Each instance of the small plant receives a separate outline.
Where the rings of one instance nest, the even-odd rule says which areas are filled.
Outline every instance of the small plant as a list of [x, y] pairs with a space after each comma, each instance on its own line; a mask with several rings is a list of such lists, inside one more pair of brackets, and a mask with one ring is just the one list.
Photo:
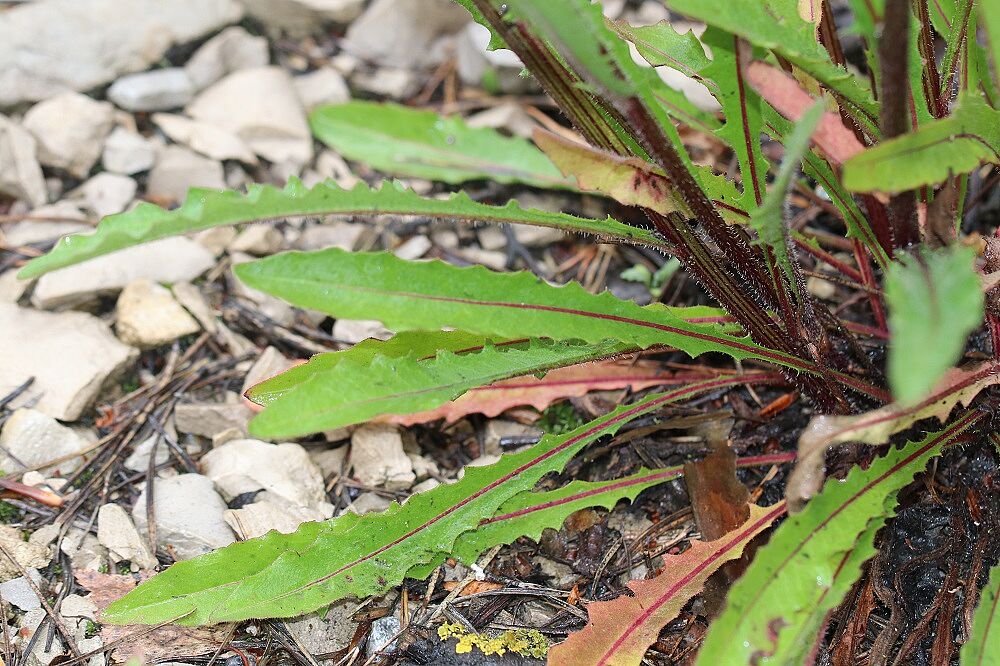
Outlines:
[[[804, 426], [785, 504], [748, 508], [748, 523], [720, 539], [693, 545], [670, 570], [634, 589], [643, 610], [629, 597], [593, 607], [587, 632], [600, 632], [601, 641], [572, 638], [549, 653], [553, 664], [636, 663], [713, 569], [740, 554], [748, 540], [791, 512], [750, 564], [705, 638], [698, 663], [804, 663], [823, 643], [827, 623], [875, 552], [875, 533], [895, 512], [897, 493], [949, 445], [985, 441], [988, 425], [984, 391], [1000, 382], [1000, 313], [995, 294], [1000, 240], [977, 242], [959, 235], [969, 177], [985, 163], [1000, 164], [1000, 3], [969, 0], [850, 0], [855, 30], [865, 46], [862, 76], [847, 67], [828, 3], [816, 0], [667, 0], [671, 10], [708, 25], [700, 39], [667, 23], [642, 27], [607, 20], [590, 0], [457, 0], [492, 32], [492, 46], [512, 48], [586, 142], [538, 130], [532, 144], [410, 108], [356, 102], [315, 110], [311, 120], [315, 135], [345, 156], [386, 172], [456, 184], [477, 179], [590, 192], [642, 211], [645, 227], [475, 201], [460, 191], [445, 199], [423, 197], [396, 183], [342, 189], [332, 184], [251, 187], [247, 193], [194, 190], [179, 209], [167, 211], [148, 204], [104, 220], [94, 234], [71, 236], [23, 269], [25, 278], [155, 238], [223, 225], [303, 215], [411, 214], [468, 221], [541, 225], [663, 251], [678, 261], [719, 307], [641, 306], [571, 284], [553, 287], [532, 275], [401, 260], [388, 253], [290, 252], [239, 265], [235, 273], [249, 286], [335, 317], [380, 320], [397, 335], [385, 342], [367, 341], [345, 351], [326, 353], [250, 389], [247, 397], [265, 407], [250, 429], [263, 437], [294, 437], [372, 419], [435, 410], [473, 389], [511, 378], [644, 350], [724, 355], [765, 370], [689, 375], [682, 382], [566, 432], [554, 429], [534, 446], [378, 514], [305, 524], [292, 535], [268, 534], [171, 567], [110, 606], [106, 621], [198, 624], [299, 615], [344, 597], [380, 594], [410, 578], [427, 577], [447, 556], [470, 562], [489, 548], [557, 526], [577, 508], [608, 505], [681, 475], [682, 469], [648, 470], [612, 482], [572, 482], [556, 490], [534, 490], [542, 476], [562, 469], [577, 452], [635, 418], [701, 395], [745, 385], [786, 382], [809, 399], [817, 415]], [[840, 218], [853, 261], [832, 254], [789, 222], [786, 198], [808, 180], [824, 191], [826, 208]], [[880, 445], [931, 416], [941, 425], [836, 482], [823, 484], [824, 455], [832, 447], [849, 441]], [[810, 295], [804, 284], [808, 261], [824, 263], [864, 294], [863, 314], [851, 321]], [[711, 135], [728, 146], [738, 167], [732, 180], [691, 160], [677, 127]], [[669, 66], [701, 81], [721, 105], [721, 114], [704, 112], [631, 57], [629, 43], [654, 67]], [[1000, 661], [994, 602], [981, 604], [961, 656], [971, 664]], [[969, 334], [982, 327], [985, 313], [994, 357], [972, 365], [962, 363]], [[764, 156], [762, 136], [783, 146], [784, 156], [776, 166]], [[984, 595], [995, 600], [1000, 576], [994, 573]], [[685, 566], [699, 574], [674, 580]], [[976, 269], [984, 245], [986, 270]], [[887, 345], [886, 358], [868, 351]]]

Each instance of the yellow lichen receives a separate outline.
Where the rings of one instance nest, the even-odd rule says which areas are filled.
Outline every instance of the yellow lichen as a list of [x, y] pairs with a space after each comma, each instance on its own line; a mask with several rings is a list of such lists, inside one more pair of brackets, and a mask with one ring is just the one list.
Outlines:
[[475, 646], [485, 655], [504, 655], [508, 650], [523, 656], [542, 658], [547, 654], [548, 642], [542, 634], [536, 630], [520, 629], [508, 630], [496, 635], [470, 633], [462, 624], [444, 622], [438, 629], [437, 634], [443, 641], [453, 637], [458, 639], [455, 648], [457, 654], [470, 653]]

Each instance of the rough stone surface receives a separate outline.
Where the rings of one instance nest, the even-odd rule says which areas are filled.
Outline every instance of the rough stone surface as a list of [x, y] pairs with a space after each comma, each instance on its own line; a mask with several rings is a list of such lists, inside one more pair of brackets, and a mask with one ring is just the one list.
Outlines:
[[105, 142], [101, 160], [102, 167], [106, 170], [115, 173], [130, 175], [149, 170], [156, 161], [156, 149], [153, 143], [138, 133], [121, 127], [115, 127], [108, 136]]
[[239, 234], [229, 245], [229, 250], [233, 252], [244, 252], [257, 256], [266, 256], [280, 251], [284, 244], [284, 237], [279, 230], [269, 224], [253, 224], [242, 230]]
[[237, 0], [130, 0], [124, 3], [117, 0], [42, 0], [16, 6], [0, 14], [0, 33], [6, 37], [0, 41], [0, 107], [47, 98], [67, 90], [88, 90], [111, 81], [120, 74], [141, 71], [159, 60], [172, 44], [189, 41], [239, 19], [243, 11]]
[[376, 653], [387, 654], [391, 653], [395, 648], [397, 637], [401, 629], [401, 623], [398, 617], [394, 615], [389, 615], [378, 619], [373, 622], [370, 631], [366, 648], [368, 658], [371, 659]]
[[387, 329], [378, 320], [361, 320], [337, 319], [331, 332], [335, 339], [342, 342], [353, 344], [369, 338], [373, 338], [381, 340], [387, 340], [392, 336], [392, 332]]
[[282, 32], [294, 37], [301, 37], [316, 32], [326, 22], [347, 23], [360, 16], [365, 0], [243, 0], [249, 14], [272, 30]]
[[[0, 542], [21, 566], [27, 568], [41, 568], [47, 566], [51, 560], [51, 549], [34, 539], [24, 540], [20, 530], [6, 525], [0, 525]], [[20, 569], [3, 556], [0, 560], [0, 581], [8, 581], [21, 575]]]
[[71, 421], [79, 418], [92, 403], [105, 382], [116, 375], [134, 359], [135, 350], [119, 342], [101, 320], [86, 313], [45, 313], [0, 302], [0, 387], [0, 395], [5, 395], [31, 377], [35, 380], [22, 397], [26, 400], [38, 399], [33, 408], [51, 417]]
[[294, 532], [303, 522], [324, 520], [327, 516], [317, 510], [299, 506], [282, 506], [269, 502], [255, 502], [238, 509], [225, 511], [224, 517], [228, 525], [243, 539], [256, 538], [274, 530], [284, 534]]
[[227, 128], [175, 114], [156, 113], [152, 118], [154, 123], [172, 140], [188, 147], [192, 150], [214, 160], [238, 160], [247, 164], [258, 164], [257, 157], [246, 143]]
[[299, 236], [295, 243], [296, 248], [303, 250], [317, 250], [332, 247], [337, 247], [347, 250], [353, 250], [361, 236], [365, 231], [364, 225], [345, 222], [336, 222], [328, 224], [317, 224], [306, 227]]
[[312, 613], [291, 621], [286, 621], [285, 626], [310, 654], [317, 655], [334, 653], [349, 647], [357, 628], [357, 623], [351, 618], [360, 605], [355, 601], [349, 599], [336, 602], [329, 606], [325, 615]]
[[241, 390], [241, 394], [245, 393], [248, 388], [265, 380], [278, 375], [297, 363], [287, 358], [275, 347], [269, 346], [260, 355], [248, 371]]
[[46, 190], [43, 176], [37, 155], [37, 144], [32, 134], [7, 117], [0, 115], [0, 192], [25, 200], [32, 206], [38, 206], [46, 202]]
[[116, 329], [118, 337], [127, 344], [139, 347], [156, 347], [170, 342], [178, 338], [198, 332], [200, 328], [197, 321], [175, 300], [168, 289], [147, 279], [139, 279], [127, 285], [120, 294], [116, 306]]
[[[30, 213], [33, 218], [41, 218], [37, 220], [19, 222], [6, 228], [5, 234], [7, 242], [12, 245], [24, 245], [43, 242], [52, 242], [67, 234], [91, 230], [92, 226], [86, 223], [86, 216], [75, 203], [66, 200], [62, 200], [55, 203], [34, 208]], [[53, 221], [41, 221], [45, 218], [57, 218]], [[71, 220], [81, 220], [76, 222]]]
[[489, 455], [496, 455], [502, 452], [500, 441], [506, 437], [539, 436], [544, 432], [539, 428], [504, 419], [492, 419], [486, 426], [484, 436], [484, 443], [485, 453]]
[[200, 90], [215, 82], [230, 73], [239, 69], [267, 66], [269, 59], [268, 46], [266, 38], [253, 36], [241, 27], [235, 26], [226, 29], [204, 43], [184, 65], [185, 72], [196, 89]]
[[86, 176], [101, 154], [104, 142], [113, 125], [113, 107], [105, 102], [99, 102], [78, 93], [66, 92], [39, 103], [28, 110], [23, 119], [23, 126], [36, 138], [38, 160], [42, 165], [64, 169], [72, 175], [79, 178]]
[[220, 127], [229, 128], [245, 141], [256, 154], [274, 163], [291, 162], [303, 165], [312, 158], [312, 137], [306, 120], [305, 111], [298, 99], [291, 78], [285, 70], [275, 67], [263, 67], [236, 71], [204, 90], [188, 107], [187, 112], [192, 117]]
[[351, 511], [359, 515], [376, 512], [381, 512], [385, 510], [390, 506], [391, 502], [384, 497], [373, 492], [367, 492], [359, 495], [345, 510]]
[[98, 571], [107, 565], [107, 552], [94, 535], [79, 528], [70, 528], [61, 544], [61, 551], [70, 558], [73, 569], [84, 569], [94, 571]]
[[163, 149], [158, 156], [156, 163], [150, 173], [147, 185], [147, 195], [178, 202], [184, 201], [190, 188], [197, 187], [216, 189], [224, 189], [226, 185], [223, 167], [218, 161], [207, 158], [180, 146], [170, 145]]
[[171, 67], [133, 74], [119, 78], [107, 91], [108, 98], [121, 108], [135, 112], [158, 111], [182, 107], [192, 100], [195, 91], [194, 86], [183, 68]]
[[83, 618], [93, 620], [96, 618], [97, 606], [89, 597], [85, 597], [77, 594], [70, 594], [63, 598], [59, 611], [62, 616], [68, 618]]
[[425, 66], [433, 63], [430, 57], [432, 44], [442, 36], [459, 32], [470, 20], [470, 14], [457, 4], [446, 0], [374, 0], [360, 18], [352, 23], [347, 33], [344, 48], [350, 53], [364, 60], [397, 67]]
[[252, 439], [242, 439], [228, 442], [208, 452], [200, 461], [203, 473], [213, 481], [225, 497], [232, 498], [244, 493], [263, 489], [283, 497], [296, 506], [315, 507], [327, 500], [322, 474], [301, 445], [289, 443], [272, 444]]
[[154, 569], [157, 565], [157, 560], [149, 551], [146, 540], [142, 538], [128, 514], [121, 506], [111, 503], [100, 506], [97, 522], [98, 530], [97, 534], [99, 542], [108, 549], [109, 556], [113, 562], [128, 561], [135, 565], [140, 569]]
[[[24, 575], [0, 584], [0, 598], [26, 612], [33, 611], [41, 608], [41, 601]], [[42, 579], [36, 568], [25, 569], [37, 587], [42, 585]]]
[[70, 195], [71, 198], [80, 200], [83, 208], [91, 212], [98, 218], [122, 212], [129, 206], [135, 196], [137, 189], [136, 181], [125, 175], [104, 172], [96, 175], [85, 182]]
[[[215, 490], [211, 480], [199, 474], [183, 474], [170, 478], [156, 480], [154, 488], [157, 546], [175, 555], [178, 560], [189, 559], [233, 543], [236, 538], [222, 516], [228, 507]], [[133, 507], [132, 516], [139, 531], [144, 534], [147, 530], [146, 511], [146, 497], [148, 490], [144, 489]]]
[[[153, 449], [153, 445], [159, 437], [159, 434], [154, 434], [136, 445], [133, 451], [125, 461], [124, 466], [132, 471], [145, 473], [148, 469], [149, 459]], [[168, 446], [161, 441], [156, 447], [155, 460], [155, 465], [161, 465], [165, 463], [169, 460], [169, 453]]]
[[135, 246], [48, 273], [39, 278], [31, 301], [36, 307], [48, 309], [85, 303], [101, 295], [113, 295], [135, 280], [145, 278], [157, 282], [170, 283], [197, 278], [215, 264], [214, 256], [195, 241], [182, 237], [171, 237]]
[[309, 451], [310, 457], [320, 470], [324, 478], [328, 478], [336, 474], [341, 474], [344, 470], [345, 465], [349, 449], [347, 446], [341, 446], [337, 448], [321, 449], [313, 449]]
[[343, 75], [331, 67], [323, 67], [312, 72], [295, 77], [294, 84], [303, 105], [307, 110], [326, 104], [341, 104], [350, 101], [350, 92]]
[[175, 298], [198, 322], [205, 331], [214, 334], [218, 329], [215, 314], [207, 300], [198, 288], [189, 282], [177, 282], [172, 285], [172, 292]]
[[246, 426], [253, 414], [251, 410], [242, 404], [236, 403], [195, 403], [195, 404], [178, 404], [174, 411], [175, 426], [179, 432], [211, 438], [217, 434], [231, 428], [236, 428], [245, 433]]
[[392, 426], [379, 424], [369, 424], [359, 428], [352, 434], [349, 464], [355, 477], [367, 486], [380, 486], [390, 490], [402, 490], [410, 488], [415, 480], [412, 464], [403, 449], [402, 439], [398, 429]]
[[71, 472], [79, 467], [80, 459], [74, 459], [52, 465], [48, 463], [58, 458], [80, 452], [88, 446], [89, 442], [76, 431], [60, 424], [52, 417], [34, 409], [24, 408], [16, 410], [6, 421], [0, 433], [0, 469], [8, 473], [16, 472], [23, 469], [22, 464], [28, 467], [47, 465], [40, 470], [46, 474]]

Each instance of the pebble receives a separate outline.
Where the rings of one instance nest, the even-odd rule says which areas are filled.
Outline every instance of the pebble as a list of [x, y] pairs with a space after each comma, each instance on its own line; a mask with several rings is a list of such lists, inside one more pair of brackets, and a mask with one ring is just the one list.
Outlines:
[[198, 323], [174, 298], [168, 289], [147, 279], [139, 279], [128, 284], [119, 295], [116, 307], [116, 331], [118, 336], [124, 343], [141, 348], [149, 348], [161, 346], [186, 335], [197, 333], [200, 329]]
[[237, 231], [231, 226], [222, 226], [209, 229], [199, 232], [194, 235], [194, 239], [217, 257], [223, 253], [228, 245], [237, 234]]
[[45, 221], [26, 221], [19, 222], [7, 228], [5, 234], [7, 242], [12, 245], [26, 245], [34, 243], [47, 243], [52, 242], [67, 234], [92, 230], [92, 226], [86, 223], [86, 216], [74, 202], [62, 200], [51, 204], [45, 205], [32, 209], [30, 216], [40, 218], [66, 218], [65, 220]]
[[375, 0], [367, 8], [362, 16], [352, 23], [346, 34], [343, 46], [347, 52], [362, 60], [400, 68], [421, 67], [436, 64], [430, 56], [433, 43], [443, 36], [458, 33], [470, 20], [470, 15], [464, 8], [449, 0]]
[[403, 100], [413, 95], [418, 89], [420, 85], [420, 80], [414, 72], [408, 69], [392, 67], [383, 67], [373, 71], [360, 71], [355, 73], [351, 80], [355, 88], [372, 95], [386, 97], [396, 100]]
[[504, 129], [516, 136], [531, 138], [534, 131], [539, 125], [524, 109], [521, 105], [512, 102], [500, 104], [484, 110], [470, 116], [465, 120], [468, 127], [479, 128]]
[[13, 268], [0, 273], [0, 302], [4, 302], [13, 304], [18, 302], [33, 282], [26, 280], [21, 280], [17, 278], [18, 268]]
[[91, 620], [96, 620], [97, 606], [90, 598], [75, 594], [69, 594], [63, 598], [59, 611], [60, 615], [67, 618], [83, 618]]
[[390, 654], [395, 648], [397, 637], [401, 629], [401, 623], [398, 617], [394, 615], [388, 615], [372, 622], [367, 644], [367, 655], [370, 660], [377, 653], [386, 654]]
[[174, 297], [197, 321], [205, 331], [214, 334], [218, 328], [215, 314], [207, 300], [198, 288], [190, 282], [182, 281], [173, 284], [171, 288]]
[[226, 188], [224, 169], [219, 161], [209, 159], [181, 146], [171, 145], [160, 151], [156, 163], [150, 172], [146, 192], [147, 196], [175, 202], [184, 201], [190, 188], [195, 187], [221, 190]]
[[174, 418], [175, 426], [178, 432], [192, 434], [208, 438], [212, 437], [231, 428], [236, 428], [241, 432], [245, 433], [247, 424], [254, 413], [241, 403], [193, 403], [177, 405], [174, 412]]
[[321, 29], [324, 23], [331, 22], [345, 24], [360, 16], [365, 0], [243, 0], [249, 14], [273, 31], [282, 33], [296, 38], [314, 34]]
[[368, 513], [377, 513], [385, 511], [391, 504], [390, 500], [374, 492], [366, 492], [360, 494], [345, 510], [350, 511], [359, 515], [364, 515]]
[[256, 156], [247, 144], [239, 137], [228, 129], [209, 123], [194, 120], [185, 116], [175, 114], [157, 113], [152, 116], [153, 122], [173, 141], [188, 147], [192, 150], [214, 160], [238, 160], [243, 163], [256, 165], [258, 161]]
[[61, 551], [70, 558], [73, 569], [99, 571], [107, 567], [107, 552], [94, 535], [79, 528], [70, 528], [61, 544]]
[[332, 67], [321, 67], [315, 71], [295, 77], [293, 81], [300, 100], [305, 108], [310, 111], [320, 105], [347, 103], [350, 99], [350, 92], [343, 75]]
[[[37, 595], [34, 591], [27, 578], [21, 576], [0, 584], [0, 598], [26, 612], [34, 611], [41, 608], [41, 603]], [[39, 587], [42, 583], [42, 579], [37, 569], [30, 568], [26, 570], [32, 581]]]
[[241, 439], [228, 442], [210, 451], [201, 458], [200, 464], [202, 472], [212, 480], [225, 498], [231, 499], [242, 494], [263, 489], [283, 497], [296, 506], [315, 508], [327, 500], [322, 473], [301, 445], [290, 443], [273, 444], [253, 439]]
[[129, 561], [139, 569], [154, 569], [158, 563], [156, 559], [150, 552], [145, 539], [140, 535], [128, 513], [120, 505], [109, 503], [101, 506], [98, 512], [97, 525], [98, 529], [97, 533], [98, 541], [108, 549], [108, 554], [114, 564], [123, 561]]
[[441, 484], [437, 479], [429, 478], [413, 486], [411, 490], [412, 494], [417, 494], [427, 492], [441, 485]]
[[[21, 531], [7, 525], [0, 525], [0, 541], [6, 550], [11, 553], [18, 564], [27, 569], [32, 568], [38, 569], [47, 566], [51, 560], [51, 549], [46, 545], [39, 543], [37, 539], [24, 540]], [[8, 581], [21, 575], [21, 570], [6, 558], [2, 557], [0, 561], [0, 581]]]
[[14, 6], [0, 13], [0, 33], [6, 37], [0, 41], [0, 107], [47, 98], [67, 90], [90, 90], [112, 81], [121, 74], [143, 70], [160, 60], [172, 45], [193, 40], [240, 19], [244, 9], [238, 0], [130, 0], [39, 0]]
[[[295, 313], [291, 306], [281, 299], [266, 293], [247, 286], [230, 270], [228, 276], [228, 280], [232, 293], [236, 296], [247, 300], [254, 304], [259, 312], [277, 324], [287, 326], [295, 321]], [[252, 256], [242, 253], [234, 253], [229, 256], [233, 266], [255, 260]]]
[[358, 241], [366, 229], [364, 225], [345, 222], [335, 222], [328, 224], [316, 224], [305, 227], [295, 242], [295, 248], [302, 250], [316, 250], [335, 247], [350, 251], [355, 249]]
[[102, 321], [88, 314], [75, 312], [51, 314], [0, 302], [0, 379], [0, 395], [5, 395], [31, 377], [35, 378], [32, 385], [13, 406], [24, 404], [24, 400], [37, 400], [33, 408], [51, 417], [67, 421], [76, 420], [91, 405], [106, 382], [117, 375], [135, 359], [135, 350], [119, 342]]
[[[211, 479], [198, 474], [182, 474], [171, 478], [157, 479], [154, 486], [157, 545], [180, 560], [190, 559], [233, 543], [236, 539], [223, 517], [228, 507], [215, 490]], [[132, 517], [138, 529], [144, 534], [147, 528], [146, 513], [146, 496], [149, 489], [143, 489], [132, 510]]]
[[7, 117], [0, 115], [0, 154], [3, 158], [0, 162], [0, 192], [25, 201], [32, 206], [38, 206], [45, 203], [47, 196], [44, 179], [37, 155], [37, 144], [31, 133]]
[[59, 423], [53, 418], [40, 411], [28, 408], [17, 409], [4, 423], [0, 435], [0, 469], [7, 473], [12, 473], [23, 469], [22, 464], [28, 468], [43, 466], [41, 471], [46, 474], [60, 473], [65, 474], [73, 471], [79, 467], [80, 459], [73, 459], [49, 465], [51, 462], [61, 457], [78, 453], [90, 445], [90, 441], [74, 430]]
[[251, 387], [281, 373], [297, 364], [282, 355], [278, 349], [269, 345], [260, 355], [248, 371], [245, 377], [241, 391], [242, 395]]
[[153, 448], [156, 443], [155, 464], [157, 466], [164, 464], [168, 461], [170, 456], [168, 446], [161, 438], [159, 434], [154, 434], [144, 440], [135, 446], [134, 450], [125, 461], [124, 466], [128, 469], [137, 472], [145, 473], [148, 469], [149, 461]]
[[318, 655], [336, 653], [350, 646], [358, 625], [353, 616], [360, 606], [355, 600], [346, 599], [331, 604], [324, 613], [311, 613], [295, 619], [285, 621], [285, 627], [311, 655]]
[[99, 102], [75, 92], [66, 92], [34, 105], [26, 113], [21, 124], [34, 136], [37, 143], [37, 157], [42, 165], [63, 169], [77, 178], [84, 178], [102, 153], [104, 142], [113, 125], [114, 111], [112, 105], [106, 102]]
[[508, 437], [530, 436], [539, 437], [544, 433], [541, 429], [533, 426], [523, 424], [513, 421], [501, 419], [493, 419], [487, 423], [484, 434], [484, 445], [485, 453], [489, 455], [496, 455], [504, 452], [500, 445], [501, 439]]
[[330, 517], [317, 510], [299, 506], [280, 506], [270, 502], [262, 502], [258, 501], [247, 505], [239, 509], [230, 509], [223, 514], [228, 525], [243, 539], [255, 538], [264, 535], [273, 530], [285, 534], [293, 533], [303, 522], [323, 520]]
[[150, 169], [156, 161], [156, 149], [155, 144], [137, 132], [121, 127], [116, 127], [111, 131], [105, 142], [101, 158], [102, 167], [107, 171], [127, 175], [133, 175]]
[[416, 477], [410, 460], [404, 451], [402, 440], [399, 430], [392, 426], [380, 424], [367, 424], [355, 430], [351, 437], [351, 447], [348, 462], [353, 471], [353, 475], [364, 485], [382, 487], [388, 490], [405, 490], [411, 487]]
[[187, 108], [187, 114], [198, 120], [229, 129], [246, 142], [256, 154], [274, 163], [289, 162], [304, 164], [312, 159], [312, 137], [306, 118], [305, 111], [298, 99], [291, 78], [285, 70], [277, 67], [260, 67], [233, 72], [200, 93]]
[[369, 338], [373, 338], [381, 340], [387, 340], [392, 337], [392, 332], [387, 329], [378, 320], [361, 320], [339, 319], [333, 324], [332, 335], [337, 341], [353, 344]]
[[87, 180], [68, 196], [72, 199], [80, 199], [84, 209], [91, 212], [99, 218], [118, 213], [124, 211], [134, 199], [137, 189], [137, 182], [128, 176], [114, 173], [102, 172]]
[[349, 449], [346, 445], [335, 448], [313, 449], [309, 451], [310, 457], [320, 470], [325, 479], [343, 473]]
[[197, 90], [201, 90], [230, 73], [240, 69], [267, 66], [269, 59], [269, 51], [267, 41], [264, 37], [253, 36], [242, 27], [234, 26], [226, 29], [204, 43], [185, 63], [184, 68], [189, 80]]
[[814, 276], [809, 276], [806, 282], [806, 290], [811, 294], [821, 299], [828, 300], [833, 298], [836, 293], [836, 286], [830, 282]]
[[284, 236], [278, 229], [268, 224], [252, 224], [243, 229], [239, 234], [229, 245], [230, 252], [243, 252], [257, 256], [264, 256], [279, 252], [284, 246]]
[[482, 85], [487, 74], [491, 74], [492, 84], [502, 92], [510, 94], [524, 94], [536, 89], [537, 85], [532, 78], [520, 76], [524, 67], [517, 55], [509, 49], [488, 50], [487, 46], [490, 40], [490, 32], [486, 27], [471, 21], [454, 39], [455, 44], [454, 49], [459, 77], [465, 84], [476, 86]]
[[134, 112], [160, 111], [182, 107], [191, 101], [195, 92], [194, 86], [183, 68], [171, 67], [128, 75], [118, 79], [108, 88], [107, 97], [119, 107]]
[[154, 282], [169, 283], [194, 279], [215, 265], [215, 257], [198, 243], [185, 237], [170, 237], [131, 247], [48, 273], [39, 278], [32, 296], [32, 302], [37, 308], [46, 309], [81, 305], [92, 301], [100, 296], [115, 295], [131, 282], [144, 277]]
[[398, 258], [406, 260], [415, 260], [425, 255], [432, 247], [432, 243], [428, 237], [423, 235], [417, 235], [408, 239], [394, 249], [393, 252]]

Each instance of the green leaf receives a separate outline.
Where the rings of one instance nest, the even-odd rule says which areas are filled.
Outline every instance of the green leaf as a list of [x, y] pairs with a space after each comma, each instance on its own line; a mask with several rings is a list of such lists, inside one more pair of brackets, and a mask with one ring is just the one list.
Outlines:
[[440, 115], [397, 105], [358, 101], [343, 104], [319, 107], [310, 114], [310, 125], [316, 137], [346, 158], [367, 164], [386, 173], [456, 183], [482, 179], [505, 183], [520, 183], [542, 187], [569, 187], [568, 183], [548, 160], [526, 140], [518, 137], [506, 137], [491, 128], [469, 128], [460, 117]]
[[[985, 31], [997, 80], [997, 85], [1000, 85], [1000, 5], [994, 2], [980, 2], [978, 7], [979, 19]], [[984, 76], [989, 77], [989, 68], [985, 67], [985, 71]]]
[[889, 325], [891, 336], [888, 363], [888, 379], [895, 398], [906, 405], [927, 395], [946, 371], [960, 359], [969, 333], [981, 323], [984, 312], [984, 299], [981, 284], [973, 265], [974, 253], [970, 248], [951, 247], [935, 251], [925, 251], [915, 257], [904, 257], [890, 268], [885, 281], [885, 295], [889, 310]]
[[709, 380], [648, 397], [635, 404], [622, 407], [567, 434], [544, 437], [538, 444], [523, 452], [505, 455], [492, 466], [468, 468], [463, 479], [411, 497], [405, 505], [393, 504], [383, 513], [358, 516], [350, 512], [323, 523], [306, 523], [290, 536], [272, 532], [260, 538], [241, 542], [200, 557], [175, 564], [109, 606], [102, 619], [114, 624], [177, 622], [188, 626], [265, 617], [295, 617], [347, 596], [365, 597], [386, 592], [416, 570], [422, 574], [448, 557], [461, 536], [489, 518], [514, 497], [531, 489], [547, 473], [560, 471], [578, 451], [601, 436], [611, 434], [632, 419], [676, 401], [739, 384], [744, 379], [734, 377]]
[[1000, 164], [1000, 111], [990, 107], [976, 94], [962, 96], [951, 116], [925, 123], [915, 131], [874, 145], [844, 162], [844, 185], [853, 192], [900, 192], [938, 183], [957, 174], [970, 172], [984, 162]]
[[961, 666], [986, 666], [1000, 662], [1000, 635], [996, 632], [1000, 631], [1000, 565], [991, 568], [987, 585], [983, 588], [974, 617], [972, 631], [961, 650], [960, 660]]
[[387, 253], [352, 253], [333, 248], [313, 253], [289, 252], [234, 267], [235, 272], [247, 285], [282, 298], [299, 307], [315, 309], [337, 317], [380, 320], [391, 330], [436, 330], [447, 327], [502, 339], [541, 337], [599, 343], [612, 339], [639, 348], [668, 344], [693, 356], [714, 350], [738, 358], [756, 358], [800, 369], [812, 369], [812, 364], [794, 356], [760, 347], [748, 339], [730, 335], [717, 325], [690, 321], [686, 318], [702, 319], [704, 311], [654, 305], [642, 307], [607, 293], [593, 295], [574, 282], [557, 288], [526, 272], [501, 274], [479, 267], [458, 268], [439, 261], [407, 262]]
[[[821, 102], [811, 107], [796, 124], [794, 129], [784, 140], [785, 154], [777, 176], [762, 205], [752, 213], [750, 224], [757, 232], [760, 241], [771, 247], [779, 266], [785, 275], [788, 285], [801, 300], [798, 283], [789, 253], [789, 238], [788, 227], [784, 218], [786, 197], [793, 178], [798, 169], [799, 165], [810, 146], [810, 139], [825, 111]], [[775, 285], [776, 289], [781, 289], [781, 285]]]
[[424, 359], [414, 352], [404, 356], [375, 356], [369, 360], [357, 361], [346, 357], [331, 368], [315, 372], [299, 384], [271, 399], [266, 409], [251, 421], [249, 428], [251, 434], [272, 439], [295, 437], [363, 422], [384, 414], [408, 414], [432, 409], [458, 397], [471, 389], [511, 377], [544, 372], [550, 369], [602, 358], [635, 349], [614, 341], [592, 344], [565, 341], [533, 340], [525, 346], [503, 349], [488, 344], [479, 352], [459, 355], [442, 349], [434, 358]]
[[30, 261], [20, 274], [22, 278], [36, 277], [46, 272], [138, 244], [174, 235], [226, 225], [301, 216], [409, 214], [441, 219], [527, 224], [591, 235], [607, 241], [663, 246], [662, 240], [648, 231], [620, 223], [612, 219], [591, 220], [566, 214], [521, 208], [514, 200], [501, 207], [475, 202], [464, 193], [456, 193], [445, 199], [423, 197], [397, 182], [384, 182], [377, 190], [362, 183], [348, 190], [326, 181], [308, 189], [297, 179], [292, 179], [283, 190], [267, 185], [250, 185], [246, 194], [233, 191], [192, 189], [179, 209], [167, 210], [148, 203], [141, 203], [133, 210], [106, 217], [93, 232], [68, 236], [60, 241], [50, 253]]
[[765, 663], [782, 664], [805, 664], [830, 611], [839, 605], [860, 575], [862, 564], [875, 554], [874, 535], [895, 511], [897, 494], [933, 458], [986, 415], [980, 412], [968, 412], [942, 431], [889, 452], [865, 470], [855, 467], [843, 481], [831, 479], [800, 513], [790, 516], [773, 534], [766, 545], [757, 552], [749, 568], [729, 592], [726, 608], [710, 627], [698, 657], [698, 665]]
[[669, 0], [668, 5], [676, 11], [741, 37], [758, 47], [772, 50], [790, 61], [835, 92], [861, 115], [862, 119], [876, 126], [878, 109], [867, 86], [857, 77], [832, 62], [827, 52], [814, 37], [814, 27], [798, 15], [798, 0]]

